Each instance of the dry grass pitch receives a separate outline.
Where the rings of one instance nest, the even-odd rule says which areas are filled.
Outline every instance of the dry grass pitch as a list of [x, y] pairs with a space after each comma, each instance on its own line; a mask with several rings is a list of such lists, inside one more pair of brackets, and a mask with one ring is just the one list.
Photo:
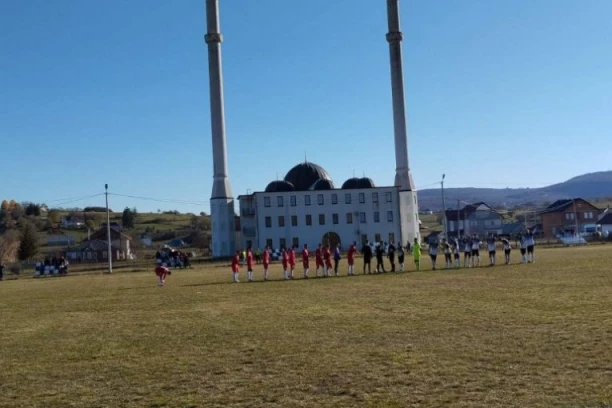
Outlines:
[[[6, 281], [0, 283], [0, 407], [436, 407], [602, 407], [612, 402], [612, 248], [606, 245], [584, 248], [539, 250], [537, 264], [444, 271], [333, 278], [304, 281], [231, 284], [229, 268], [212, 266], [173, 273], [164, 288], [157, 288], [153, 272]], [[280, 278], [279, 266], [274, 267], [273, 278]]]

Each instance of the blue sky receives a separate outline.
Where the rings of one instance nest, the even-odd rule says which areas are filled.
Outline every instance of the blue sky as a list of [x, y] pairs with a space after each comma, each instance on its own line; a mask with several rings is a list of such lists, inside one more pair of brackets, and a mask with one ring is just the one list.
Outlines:
[[[181, 201], [174, 204], [111, 196], [112, 209], [136, 206], [139, 210], [174, 209], [193, 212], [207, 211], [212, 182], [212, 168], [204, 0], [106, 0], [0, 0], [0, 197], [72, 206], [103, 205], [103, 196], [69, 203], [61, 199], [99, 194], [108, 182], [113, 193]], [[445, 173], [448, 187], [535, 187], [561, 181], [582, 173], [612, 169], [612, 55], [610, 51], [612, 3], [608, 0], [426, 1], [401, 0], [405, 80], [411, 166], [417, 188], [433, 184]], [[305, 158], [326, 168], [337, 184], [363, 171], [380, 185], [391, 185], [395, 173], [385, 0], [221, 0], [229, 172], [234, 195], [260, 189]]]

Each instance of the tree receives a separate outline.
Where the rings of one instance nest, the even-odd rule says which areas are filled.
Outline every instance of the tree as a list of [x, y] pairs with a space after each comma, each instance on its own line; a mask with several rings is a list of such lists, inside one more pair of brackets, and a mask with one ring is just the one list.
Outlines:
[[36, 204], [32, 203], [28, 203], [25, 207], [25, 215], [28, 216], [40, 216], [40, 206]]
[[48, 218], [52, 224], [59, 224], [60, 220], [60, 215], [59, 211], [55, 210], [50, 210], [48, 213]]
[[88, 219], [85, 223], [87, 228], [91, 230], [94, 230], [96, 228], [96, 224], [94, 220], [90, 219]]
[[38, 237], [35, 229], [30, 223], [26, 223], [23, 228], [21, 234], [18, 253], [18, 259], [22, 261], [30, 260], [37, 254], [38, 250]]
[[0, 209], [2, 213], [6, 213], [9, 212], [10, 208], [9, 207], [9, 202], [6, 200], [4, 200], [1, 202]]
[[122, 217], [122, 223], [123, 227], [128, 229], [133, 228], [135, 223], [136, 213], [132, 210], [127, 207], [126, 207], [123, 212]]
[[0, 236], [0, 263], [5, 263], [3, 264], [11, 263], [16, 261], [20, 242], [20, 238], [19, 233], [15, 230], [11, 230]]

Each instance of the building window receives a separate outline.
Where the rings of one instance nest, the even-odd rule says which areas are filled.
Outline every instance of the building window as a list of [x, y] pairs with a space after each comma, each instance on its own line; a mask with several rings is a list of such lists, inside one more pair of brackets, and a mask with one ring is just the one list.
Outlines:
[[387, 221], [389, 222], [393, 222], [393, 211], [387, 211]]
[[[392, 193], [390, 192], [386, 192], [385, 195], [385, 200], [387, 203], [391, 203], [392, 201]], [[416, 196], [415, 198], [415, 205], [416, 203]]]
[[297, 237], [293, 237], [292, 240], [292, 244], [294, 248], [298, 248], [299, 246], [299, 238]]
[[573, 213], [567, 213], [565, 214], [566, 220], [574, 220], [575, 218], [575, 214]]
[[364, 204], [365, 202], [365, 193], [359, 193], [359, 203]]
[[373, 217], [373, 219], [375, 223], [379, 223], [380, 221], [380, 216], [379, 212], [374, 212]]
[[307, 226], [311, 226], [312, 224], [312, 215], [309, 215], [309, 214], [305, 216], [305, 222]]
[[332, 203], [334, 205], [338, 204], [338, 196], [335, 192], [331, 197]]
[[346, 216], [346, 223], [348, 224], [352, 224], [353, 222], [353, 214], [351, 213], [347, 213]]
[[285, 248], [286, 246], [286, 242], [285, 238], [280, 238], [279, 242], [280, 246], [280, 248]]
[[345, 196], [345, 204], [351, 204], [351, 195], [350, 193], [346, 193]]
[[297, 199], [295, 195], [291, 196], [290, 197], [290, 204], [293, 208], [294, 207], [297, 205]]
[[377, 192], [373, 192], [372, 195], [372, 202], [374, 203], [378, 203], [378, 194]]
[[278, 196], [277, 199], [277, 206], [279, 207], [283, 207], [284, 205], [284, 203], [283, 196]]
[[280, 227], [284, 227], [285, 225], [285, 220], [284, 216], [278, 216], [278, 226]]
[[338, 214], [332, 214], [332, 220], [333, 224], [338, 224], [339, 222], [339, 218]]
[[271, 202], [270, 197], [264, 197], [264, 207], [269, 207], [271, 206]]
[[324, 198], [323, 194], [319, 194], [318, 193], [317, 198], [318, 205], [324, 205]]
[[325, 225], [325, 215], [323, 214], [319, 214], [319, 225]]
[[381, 235], [379, 234], [375, 234], [375, 238], [374, 238], [376, 243], [380, 243], [381, 241]]
[[271, 239], [266, 239], [266, 245], [268, 248], [272, 248], [273, 246], [273, 240]]
[[[107, 259], [108, 257], [108, 253], [107, 251], [103, 251], [102, 255], [103, 259]], [[88, 259], [91, 259], [92, 258], [92, 254], [90, 253], [88, 253]], [[107, 242], [108, 244], [108, 241]]]
[[272, 218], [268, 216], [266, 217], [265, 218], [265, 227], [267, 228], [271, 228], [272, 224], [271, 219]]
[[296, 215], [292, 215], [291, 218], [291, 225], [295, 227], [296, 226], [298, 225], [298, 217]]
[[305, 195], [304, 200], [305, 200], [305, 204], [306, 206], [310, 206], [311, 204], [311, 199], [310, 195]]
[[364, 212], [362, 212], [359, 214], [360, 218], [360, 222], [362, 223], [366, 223], [366, 213]]

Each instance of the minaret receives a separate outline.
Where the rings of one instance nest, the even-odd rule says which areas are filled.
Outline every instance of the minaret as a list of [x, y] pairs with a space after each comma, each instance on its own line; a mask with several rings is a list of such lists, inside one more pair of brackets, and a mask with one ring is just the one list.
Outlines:
[[408, 154], [408, 139], [403, 76], [402, 45], [403, 35], [400, 28], [399, 0], [387, 0], [388, 30], [386, 37], [389, 44], [393, 110], [396, 167], [394, 186], [399, 187], [401, 200], [400, 211], [402, 218], [402, 239], [412, 242], [415, 237], [419, 237], [418, 203], [416, 191], [409, 165]]
[[212, 137], [214, 178], [211, 199], [212, 256], [216, 258], [231, 256], [235, 252], [234, 207], [234, 202], [229, 181], [227, 167], [227, 154], [225, 128], [224, 101], [221, 47], [222, 37], [220, 30], [218, 0], [206, 0], [207, 32], [205, 39], [208, 49], [210, 91], [210, 102]]

